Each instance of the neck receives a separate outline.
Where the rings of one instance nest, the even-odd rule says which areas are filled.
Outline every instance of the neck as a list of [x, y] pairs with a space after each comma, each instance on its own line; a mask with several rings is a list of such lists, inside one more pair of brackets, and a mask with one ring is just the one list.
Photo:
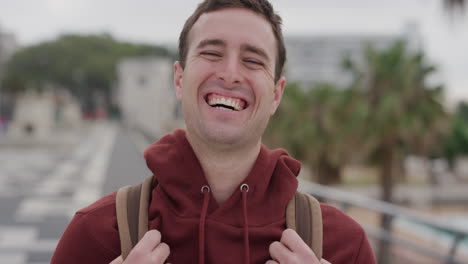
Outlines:
[[217, 148], [199, 141], [195, 140], [187, 133], [187, 138], [191, 145], [199, 161], [204, 172], [211, 191], [218, 204], [225, 202], [248, 175], [254, 165], [259, 154], [261, 145], [260, 141], [256, 144], [249, 147], [240, 148], [226, 147], [222, 148], [222, 147]]

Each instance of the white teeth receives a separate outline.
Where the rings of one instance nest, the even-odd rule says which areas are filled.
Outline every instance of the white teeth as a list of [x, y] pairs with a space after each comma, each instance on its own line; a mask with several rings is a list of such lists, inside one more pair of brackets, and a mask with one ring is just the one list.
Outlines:
[[241, 109], [239, 102], [235, 102], [234, 107], [237, 111], [240, 111]]
[[[224, 105], [229, 106], [233, 108], [238, 111], [242, 110], [240, 106], [240, 102], [239, 102], [236, 100], [229, 98], [221, 97], [217, 97], [209, 100], [208, 103], [211, 106], [220, 105]], [[227, 109], [226, 108], [219, 106], [215, 107], [218, 108], [223, 109]]]

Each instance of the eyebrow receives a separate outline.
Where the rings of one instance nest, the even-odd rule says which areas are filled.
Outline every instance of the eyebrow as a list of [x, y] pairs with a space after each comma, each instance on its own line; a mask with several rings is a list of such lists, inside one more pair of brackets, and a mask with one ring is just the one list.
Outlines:
[[[270, 61], [270, 59], [266, 52], [261, 48], [259, 47], [254, 46], [250, 44], [242, 44], [241, 46], [241, 50], [244, 51], [251, 52], [260, 56], [268, 61]], [[198, 50], [210, 45], [215, 46], [219, 46], [223, 47], [227, 46], [226, 42], [224, 40], [218, 39], [206, 39], [204, 40], [203, 40], [198, 44], [196, 49]]]
[[202, 40], [197, 46], [197, 49], [199, 49], [203, 48], [207, 46], [213, 45], [214, 46], [226, 46], [226, 42], [220, 39], [204, 39], [206, 40]]

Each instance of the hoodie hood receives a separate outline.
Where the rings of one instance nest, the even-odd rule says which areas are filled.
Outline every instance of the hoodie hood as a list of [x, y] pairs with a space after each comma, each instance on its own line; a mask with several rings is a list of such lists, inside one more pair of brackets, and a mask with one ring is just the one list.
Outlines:
[[[173, 133], [162, 138], [150, 146], [145, 152], [145, 157], [148, 167], [155, 175], [154, 184], [158, 183], [152, 194], [153, 199], [150, 205], [149, 215], [150, 219], [150, 228], [166, 229], [157, 225], [165, 225], [168, 221], [174, 223], [176, 218], [186, 220], [191, 219], [199, 221], [202, 211], [207, 215], [202, 218], [207, 221], [206, 230], [207, 258], [212, 263], [227, 263], [225, 260], [216, 262], [216, 254], [212, 253], [213, 249], [222, 245], [210, 239], [210, 229], [214, 229], [218, 232], [237, 233], [242, 237], [243, 228], [250, 228], [250, 238], [253, 232], [271, 232], [272, 226], [277, 226], [275, 233], [278, 240], [285, 227], [285, 207], [297, 190], [298, 182], [296, 178], [300, 169], [300, 163], [289, 156], [285, 149], [271, 150], [262, 145], [260, 152], [252, 169], [245, 179], [234, 192], [229, 199], [219, 206], [210, 192], [208, 201], [202, 191], [202, 186], [209, 186], [201, 166], [183, 130], [178, 130]], [[187, 226], [179, 227], [178, 235], [188, 238], [192, 237], [196, 240], [197, 233], [187, 222]], [[242, 184], [248, 184], [248, 192], [244, 198], [240, 188]], [[231, 241], [228, 243], [242, 245], [243, 239], [237, 241]], [[260, 255], [264, 256], [268, 251], [269, 241], [265, 241], [266, 251]], [[169, 234], [162, 232], [163, 238], [171, 235], [172, 231], [168, 230]], [[252, 262], [256, 257], [256, 253], [252, 252]], [[166, 210], [170, 211], [170, 215], [164, 214]], [[212, 227], [211, 223], [215, 224], [221, 227]], [[181, 263], [174, 259], [169, 262]], [[204, 202], [208, 204], [206, 208], [203, 208]], [[246, 215], [248, 215], [248, 224], [246, 224]], [[255, 248], [254, 243], [263, 241], [256, 241], [251, 244]], [[179, 228], [188, 230], [182, 232]], [[194, 235], [189, 233], [195, 231]]]
[[[164, 137], [150, 146], [145, 152], [145, 158], [149, 169], [153, 172], [161, 190], [171, 201], [174, 212], [181, 217], [199, 216], [203, 198], [201, 194], [201, 188], [208, 185], [201, 166], [192, 148], [185, 135], [185, 130], [177, 130], [172, 134]], [[252, 225], [263, 225], [277, 220], [284, 216], [273, 213], [271, 209], [275, 207], [284, 208], [295, 193], [298, 185], [296, 177], [300, 170], [300, 162], [290, 157], [286, 151], [281, 149], [271, 150], [262, 145], [259, 155], [250, 173], [242, 183], [249, 184], [249, 208], [256, 209], [249, 212]], [[217, 213], [213, 217], [232, 225], [242, 226], [242, 218], [240, 202], [240, 191], [234, 191], [233, 195], [219, 207], [213, 198], [208, 210], [208, 214]]]

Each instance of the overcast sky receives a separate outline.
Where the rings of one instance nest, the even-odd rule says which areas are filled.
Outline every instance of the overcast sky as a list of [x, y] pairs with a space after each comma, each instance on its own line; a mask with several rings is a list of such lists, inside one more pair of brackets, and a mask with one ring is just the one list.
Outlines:
[[[407, 23], [412, 21], [419, 24], [424, 48], [433, 63], [439, 64], [440, 74], [437, 78], [446, 84], [448, 101], [453, 102], [460, 99], [468, 100], [468, 11], [465, 17], [452, 22], [443, 11], [441, 0], [272, 0], [273, 5], [283, 18], [285, 35], [355, 34], [396, 34], [402, 31]], [[96, 33], [107, 32], [119, 39], [154, 44], [175, 43], [185, 20], [195, 8], [199, 0], [97, 0], [0, 0], [0, 27], [5, 31], [13, 32], [22, 46], [56, 38], [60, 33]]]

